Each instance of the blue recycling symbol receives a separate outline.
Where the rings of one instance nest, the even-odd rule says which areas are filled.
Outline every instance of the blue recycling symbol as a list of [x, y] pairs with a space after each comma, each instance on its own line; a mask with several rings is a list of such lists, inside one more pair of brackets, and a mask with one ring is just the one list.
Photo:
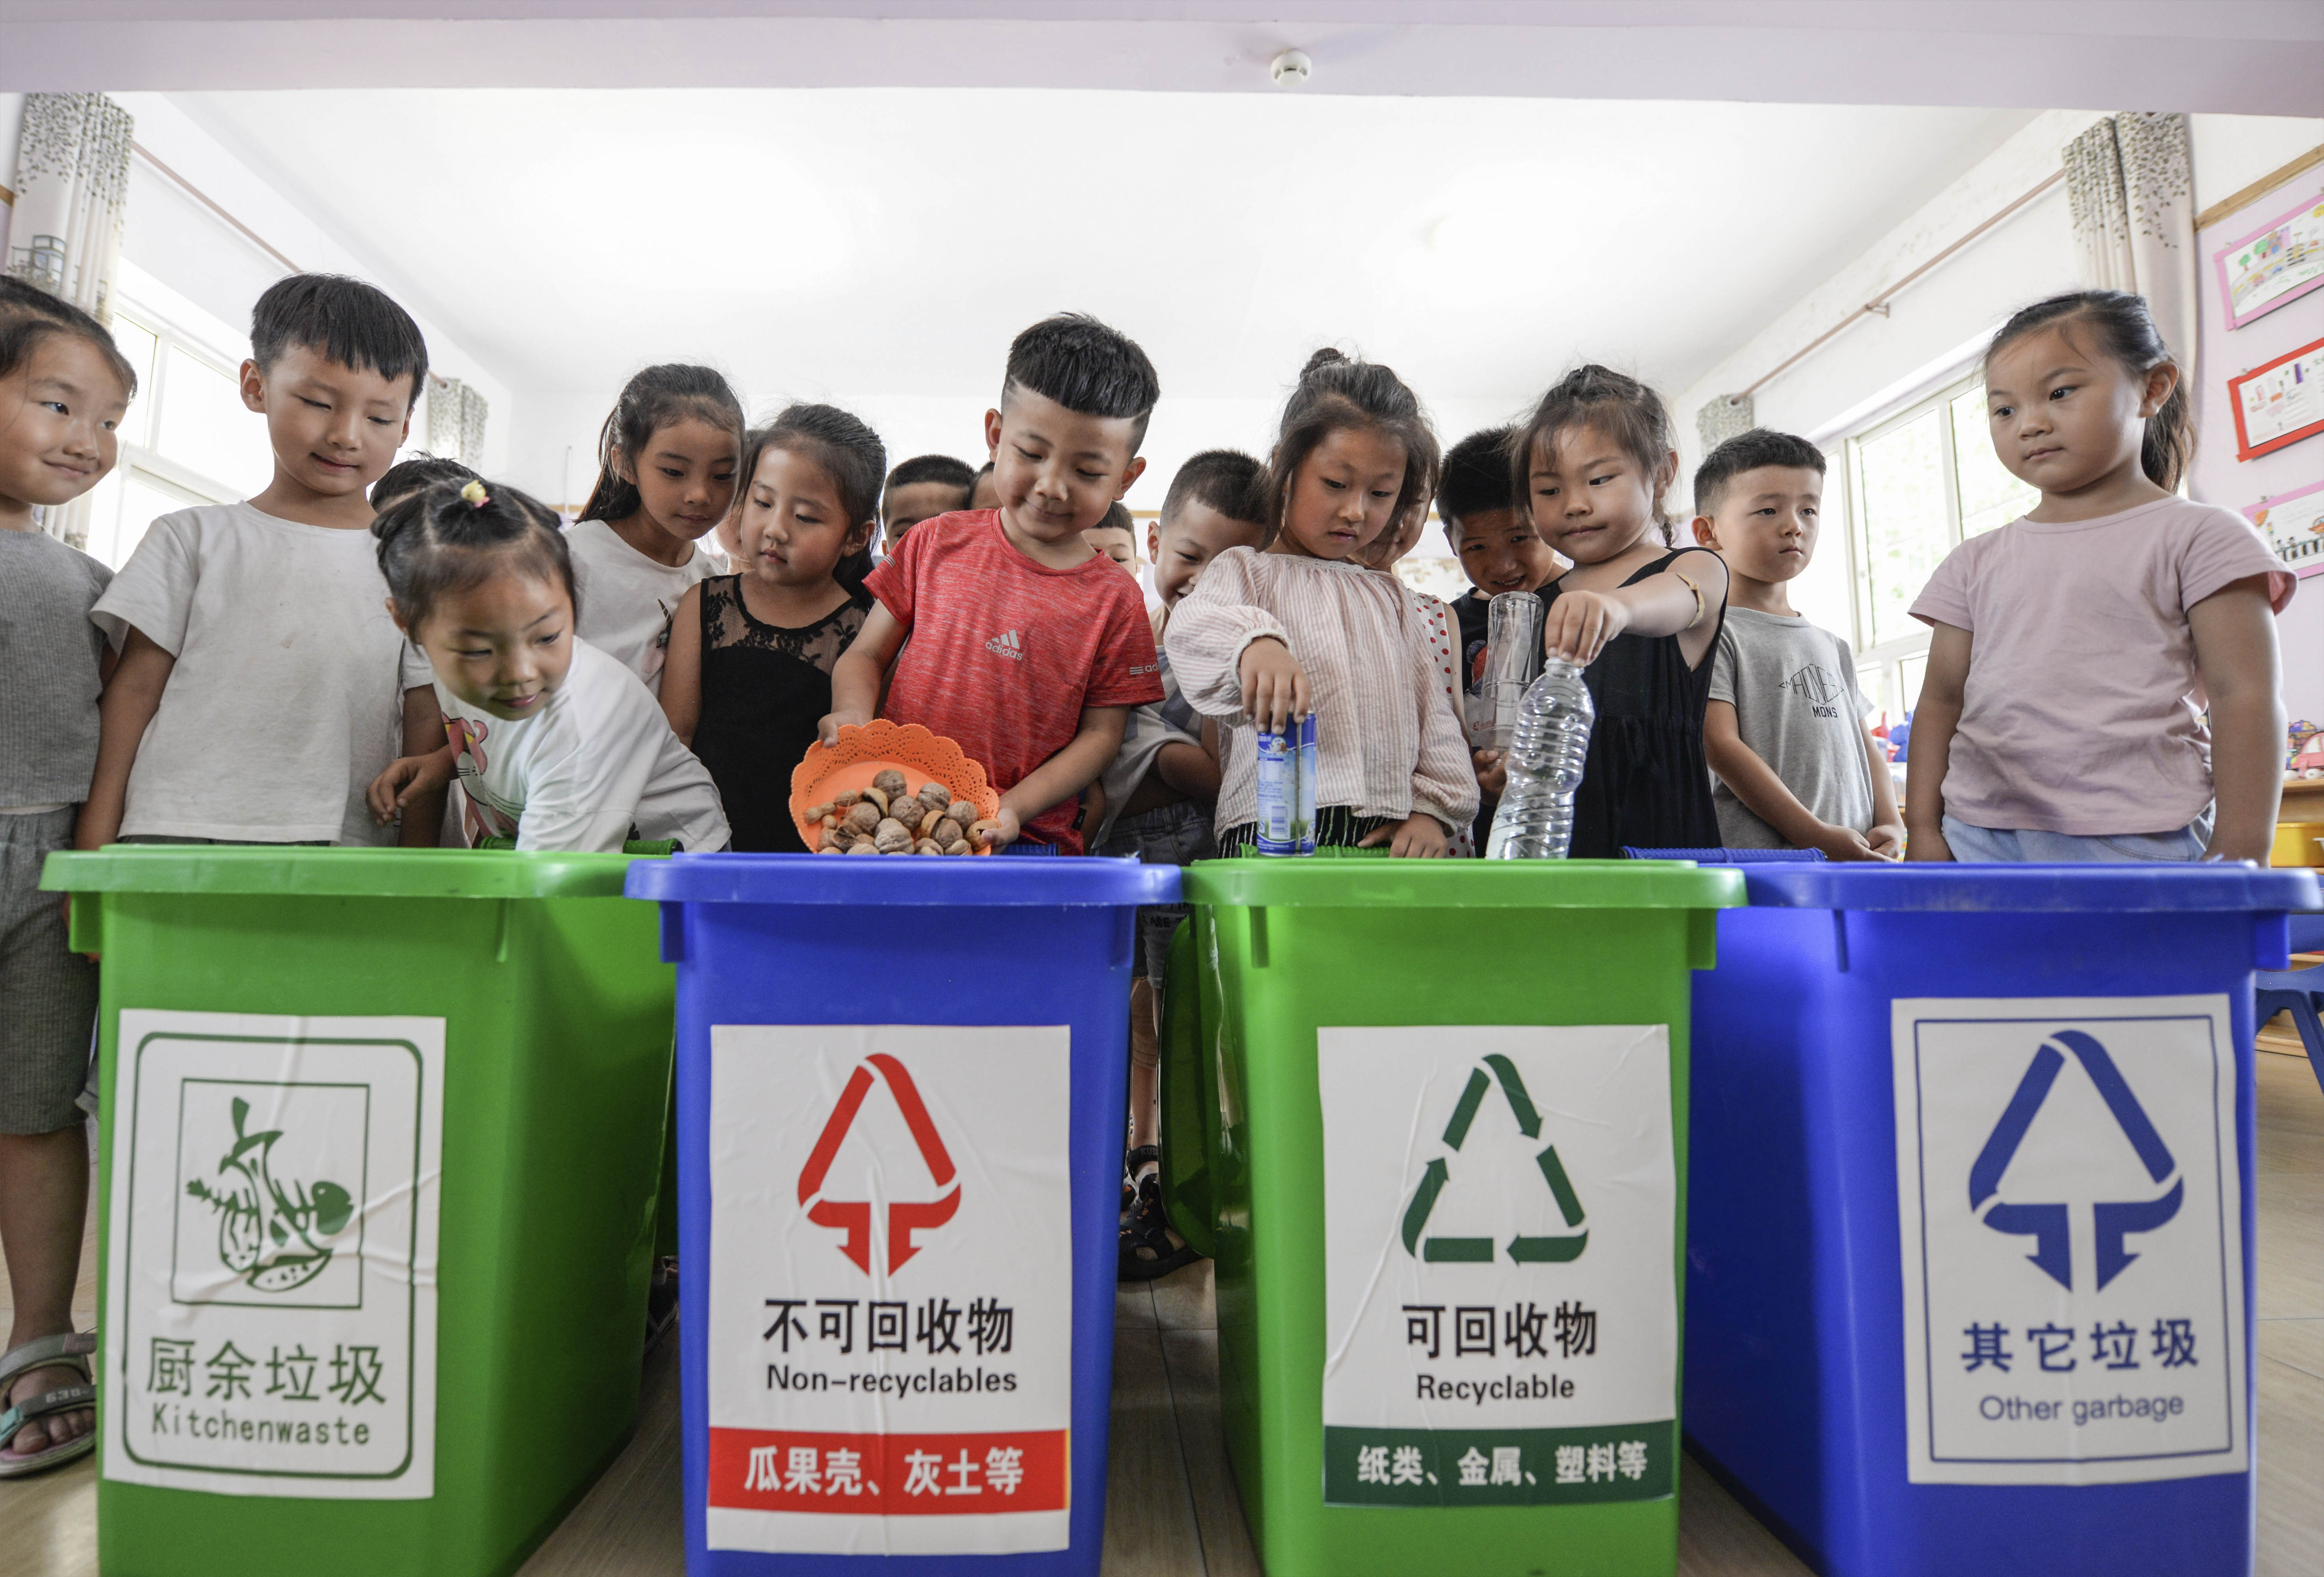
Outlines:
[[1969, 1206], [1992, 1231], [2034, 1237], [2036, 1247], [2029, 1259], [2069, 1291], [2073, 1290], [2069, 1208], [2064, 1203], [2013, 1204], [1997, 1200], [2001, 1181], [2034, 1118], [2048, 1097], [2069, 1053], [2080, 1061], [2153, 1181], [2159, 1186], [2171, 1178], [2169, 1190], [2150, 1200], [2097, 1204], [2093, 1207], [2098, 1289], [2102, 1290], [2138, 1257], [2124, 1247], [2127, 1234], [2155, 1230], [2174, 1218], [2183, 1200], [2183, 1181], [2174, 1178], [2175, 1161], [2105, 1047], [2089, 1033], [2060, 1029], [2043, 1042], [1969, 1171]]

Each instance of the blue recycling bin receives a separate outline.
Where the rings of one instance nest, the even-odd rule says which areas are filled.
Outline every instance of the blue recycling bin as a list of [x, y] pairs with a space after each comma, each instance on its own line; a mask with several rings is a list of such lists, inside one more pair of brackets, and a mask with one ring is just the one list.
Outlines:
[[678, 1103], [686, 1547], [691, 1577], [837, 1577], [898, 1565], [933, 1577], [1095, 1577], [1102, 1545], [1129, 994], [1138, 906], [1177, 900], [1178, 871], [1118, 860], [851, 860], [805, 855], [682, 854], [631, 881], [630, 896], [660, 901], [662, 955], [678, 965]]
[[1984, 1577], [2012, 1571], [2057, 1577], [2239, 1577], [2252, 1571], [2255, 1509], [2253, 971], [2286, 964], [2286, 911], [2319, 907], [2316, 875], [2238, 864], [2017, 866], [1774, 864], [1747, 870], [1749, 908], [1720, 914], [1718, 969], [1696, 977], [1683, 1424], [1692, 1447], [1802, 1555], [1829, 1577]]

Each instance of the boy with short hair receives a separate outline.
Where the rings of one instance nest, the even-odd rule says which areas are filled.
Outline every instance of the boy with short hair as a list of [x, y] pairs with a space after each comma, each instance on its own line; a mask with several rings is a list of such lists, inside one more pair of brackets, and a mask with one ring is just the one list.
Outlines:
[[1903, 854], [1904, 829], [1884, 748], [1871, 734], [1849, 644], [1795, 613], [1785, 588], [1812, 561], [1820, 526], [1825, 457], [1812, 443], [1794, 436], [1757, 428], [1717, 447], [1695, 473], [1693, 530], [1697, 542], [1718, 552], [1728, 567], [1730, 586], [1727, 615], [1714, 650], [1704, 734], [1722, 841], [1733, 848], [1814, 848], [1834, 860], [1895, 860]]
[[885, 481], [880, 509], [883, 535], [883, 551], [891, 556], [907, 530], [924, 519], [968, 508], [976, 473], [964, 462], [949, 456], [930, 453], [905, 460], [890, 470]]
[[[1091, 844], [1099, 854], [1179, 866], [1216, 854], [1212, 819], [1220, 783], [1216, 727], [1185, 703], [1162, 655], [1163, 699], [1132, 712], [1120, 752], [1102, 780], [1107, 804], [1115, 809]], [[1188, 909], [1176, 905], [1142, 907], [1139, 912], [1140, 971], [1132, 982], [1130, 1129], [1124, 1185], [1137, 1193], [1120, 1228], [1118, 1275], [1122, 1279], [1149, 1279], [1177, 1268], [1194, 1256], [1168, 1233], [1154, 1173], [1158, 1168], [1157, 1092], [1159, 997], [1170, 938]], [[1221, 448], [1194, 455], [1175, 475], [1148, 538], [1160, 604], [1150, 615], [1157, 643], [1173, 608], [1193, 589], [1204, 565], [1231, 547], [1260, 548], [1268, 515], [1265, 466], [1247, 454]]]
[[1084, 531], [1082, 536], [1094, 549], [1118, 565], [1136, 581], [1139, 575], [1134, 521], [1125, 506], [1118, 502], [1110, 507], [1098, 524]]
[[[1461, 644], [1460, 673], [1464, 707], [1481, 681], [1491, 597], [1507, 593], [1532, 594], [1560, 572], [1563, 563], [1517, 505], [1508, 454], [1512, 430], [1506, 427], [1479, 430], [1463, 438], [1445, 455], [1435, 507], [1449, 542], [1473, 589], [1452, 603]], [[1484, 849], [1507, 775], [1502, 752], [1496, 749], [1471, 750], [1480, 792], [1480, 811], [1471, 830], [1476, 849]]]
[[821, 723], [823, 742], [880, 714], [954, 740], [1001, 791], [999, 815], [985, 841], [996, 849], [1023, 835], [1074, 854], [1083, 851], [1076, 798], [1118, 753], [1131, 707], [1162, 699], [1158, 659], [1139, 589], [1083, 539], [1145, 469], [1138, 454], [1159, 386], [1147, 355], [1121, 334], [1087, 316], [1060, 313], [1023, 331], [1010, 346], [1000, 405], [984, 417], [1000, 504], [993, 510], [951, 512], [919, 522], [864, 584], [878, 602], [833, 673], [833, 710]]
[[[253, 354], [240, 370], [244, 403], [265, 418], [275, 466], [269, 487], [246, 503], [194, 507], [159, 518], [89, 614], [121, 653], [101, 703], [100, 742], [93, 784], [76, 832], [77, 848], [119, 841], [379, 844], [399, 835], [376, 825], [364, 801], [368, 784], [396, 757], [441, 747], [442, 724], [427, 669], [389, 617], [365, 491], [391, 467], [427, 374], [427, 346], [413, 319], [376, 287], [340, 275], [300, 274], [270, 286], [253, 309]], [[406, 807], [401, 841], [432, 845], [442, 820], [441, 793]]]

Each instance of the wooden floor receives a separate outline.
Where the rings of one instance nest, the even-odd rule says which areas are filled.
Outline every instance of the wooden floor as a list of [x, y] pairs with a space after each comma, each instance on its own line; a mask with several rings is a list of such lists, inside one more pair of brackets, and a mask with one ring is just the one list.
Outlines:
[[[2268, 1036], [2258, 1061], [2259, 1577], [2314, 1577], [2324, 1569], [2324, 1093], [2293, 1042]], [[1259, 1572], [1224, 1457], [1217, 1411], [1217, 1342], [1206, 1263], [1158, 1283], [1119, 1293], [1105, 1569], [1108, 1577], [1241, 1577]], [[677, 1345], [669, 1341], [649, 1356], [642, 1414], [634, 1441], [523, 1570], [524, 1577], [675, 1577], [683, 1571], [679, 1516]], [[0, 1486], [0, 1577], [92, 1577], [96, 1573], [95, 1464], [88, 1461], [38, 1479]], [[1679, 1571], [1690, 1577], [1798, 1577], [1807, 1570], [1690, 1460], [1682, 1480]], [[94, 1234], [84, 1259], [78, 1312], [84, 1326], [95, 1323]]]

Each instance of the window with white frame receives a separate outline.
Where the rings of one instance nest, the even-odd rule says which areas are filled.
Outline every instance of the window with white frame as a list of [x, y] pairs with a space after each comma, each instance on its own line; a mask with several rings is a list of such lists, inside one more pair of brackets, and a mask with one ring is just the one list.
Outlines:
[[238, 365], [132, 300], [118, 305], [112, 327], [115, 341], [136, 371], [140, 391], [119, 430], [119, 459], [114, 471], [92, 492], [88, 552], [116, 569], [124, 563], [155, 517], [194, 504], [233, 502], [263, 491], [272, 478], [272, 462], [264, 422], [244, 408], [238, 390]]
[[1932, 632], [1907, 612], [1940, 561], [1960, 541], [2016, 519], [2037, 502], [2039, 494], [2004, 468], [1990, 441], [1982, 376], [1974, 372], [1847, 439], [1845, 447], [1853, 621], [1860, 684], [1873, 705], [1898, 722], [1917, 705]]

